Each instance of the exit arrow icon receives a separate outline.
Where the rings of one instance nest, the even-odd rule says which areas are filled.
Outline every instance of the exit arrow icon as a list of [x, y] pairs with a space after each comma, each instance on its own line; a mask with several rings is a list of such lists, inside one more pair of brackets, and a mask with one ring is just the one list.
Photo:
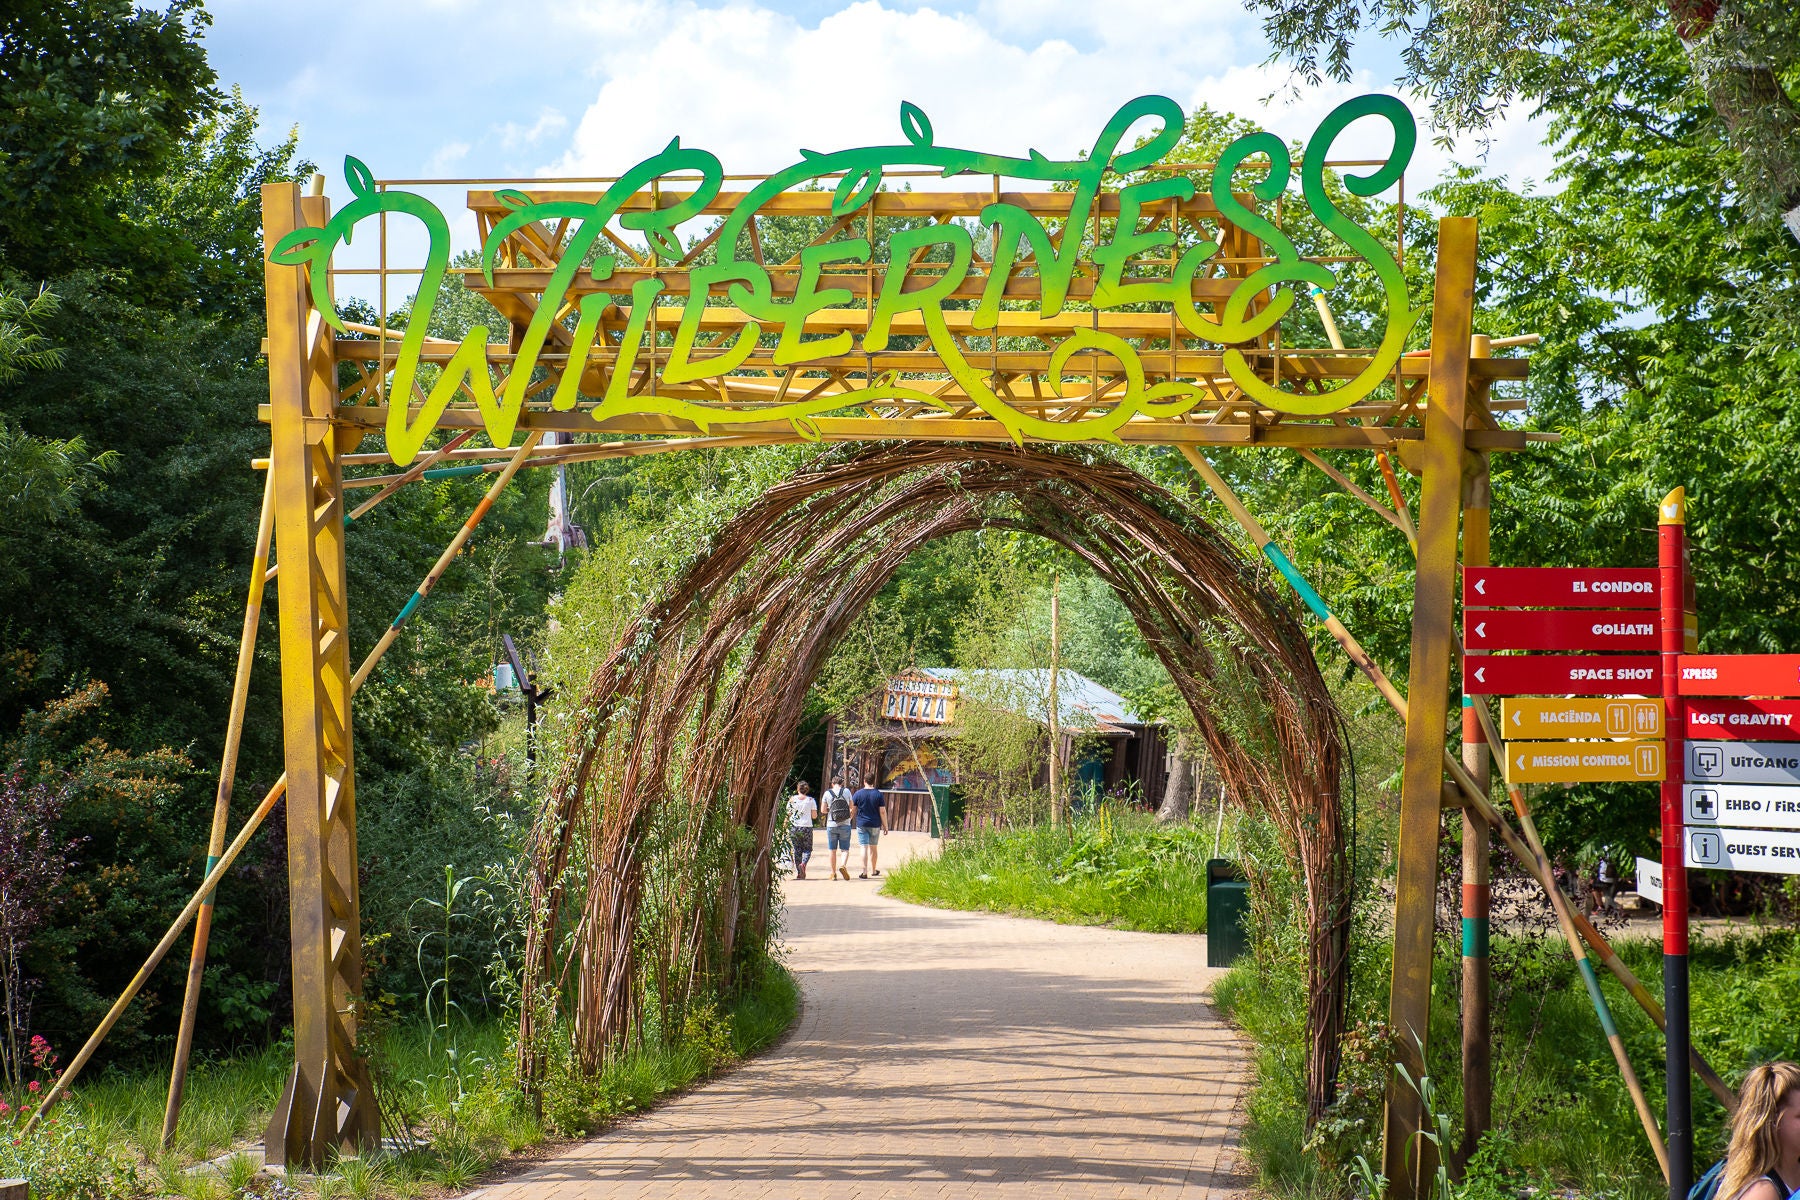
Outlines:
[[1515, 760], [1517, 767], [1522, 774], [1525, 767], [1525, 757], [1522, 753]]
[[1483, 576], [1478, 576], [1474, 583], [1474, 589], [1478, 595], [1485, 596], [1486, 586], [1486, 578]]
[[1478, 639], [1486, 639], [1486, 634], [1487, 622], [1484, 620], [1476, 625], [1475, 632]]
[[1486, 683], [1485, 676], [1486, 667], [1482, 666], [1477, 668], [1474, 672], [1474, 677], [1478, 683]]
[[1513, 724], [1517, 727], [1522, 725], [1522, 717], [1519, 711], [1515, 710], [1512, 714], [1513, 718]]

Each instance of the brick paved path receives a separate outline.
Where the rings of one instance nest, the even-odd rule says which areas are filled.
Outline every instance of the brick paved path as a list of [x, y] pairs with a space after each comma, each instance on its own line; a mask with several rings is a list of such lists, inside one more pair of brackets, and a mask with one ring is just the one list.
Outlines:
[[[1201, 938], [1130, 933], [915, 907], [881, 896], [869, 881], [827, 882], [821, 836], [815, 879], [786, 882], [788, 959], [804, 990], [803, 1016], [788, 1040], [749, 1065], [478, 1194], [482, 1200], [591, 1200], [637, 1198], [761, 1200], [1066, 1197], [1201, 1200], [1242, 1195], [1251, 1181], [1233, 1171], [1247, 1048], [1199, 996], [1211, 979]], [[882, 848], [898, 858], [926, 842], [922, 835], [891, 835]]]

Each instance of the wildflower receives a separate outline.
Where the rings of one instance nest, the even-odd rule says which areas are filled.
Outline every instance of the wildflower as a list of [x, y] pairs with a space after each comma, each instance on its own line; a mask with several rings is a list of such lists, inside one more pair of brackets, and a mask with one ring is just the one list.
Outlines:
[[11, 1106], [3, 1101], [0, 1101], [0, 1116], [5, 1116], [11, 1113]]
[[41, 1089], [41, 1082], [35, 1079], [30, 1081], [27, 1086], [29, 1091], [33, 1093], [38, 1093]]

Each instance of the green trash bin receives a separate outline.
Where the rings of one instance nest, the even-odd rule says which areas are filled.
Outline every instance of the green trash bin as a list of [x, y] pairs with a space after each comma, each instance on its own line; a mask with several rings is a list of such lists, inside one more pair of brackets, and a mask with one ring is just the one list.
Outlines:
[[1248, 952], [1247, 916], [1248, 912], [1247, 882], [1231, 860], [1213, 859], [1207, 862], [1207, 958], [1209, 967], [1228, 967]]
[[943, 838], [946, 831], [958, 829], [962, 820], [964, 811], [964, 798], [960, 788], [953, 784], [932, 784], [931, 836]]

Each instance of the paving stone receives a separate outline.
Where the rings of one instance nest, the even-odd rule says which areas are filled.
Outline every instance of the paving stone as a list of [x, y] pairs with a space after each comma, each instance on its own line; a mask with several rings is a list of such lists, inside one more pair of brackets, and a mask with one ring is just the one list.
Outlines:
[[[788, 1040], [749, 1064], [477, 1195], [485, 1200], [604, 1200], [626, 1196], [657, 1200], [949, 1200], [1062, 1196], [1077, 1200], [1227, 1200], [1248, 1195], [1253, 1182], [1236, 1157], [1249, 1048], [1206, 1001], [1219, 972], [1206, 967], [1204, 938], [1124, 932], [911, 906], [878, 894], [879, 880], [827, 881], [820, 850], [815, 879], [784, 881], [787, 960], [802, 986], [803, 1015]], [[931, 848], [924, 835], [887, 835], [882, 844], [884, 865]]]

